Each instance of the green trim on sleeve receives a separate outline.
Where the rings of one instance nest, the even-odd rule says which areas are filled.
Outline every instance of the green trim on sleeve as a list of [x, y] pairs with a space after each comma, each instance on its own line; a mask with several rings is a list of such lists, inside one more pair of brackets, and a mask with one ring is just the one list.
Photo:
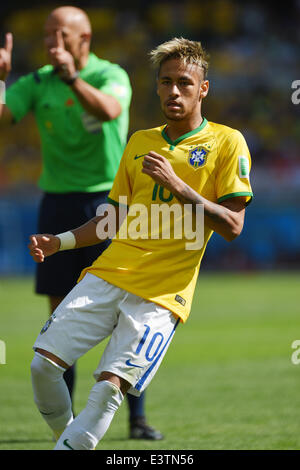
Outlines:
[[250, 200], [246, 203], [246, 205], [250, 204], [251, 201], [253, 197], [253, 193], [249, 192], [238, 192], [234, 193], [231, 193], [221, 197], [222, 198], [219, 198], [217, 202], [219, 203], [224, 201], [225, 200], [235, 197], [242, 196], [250, 196]]

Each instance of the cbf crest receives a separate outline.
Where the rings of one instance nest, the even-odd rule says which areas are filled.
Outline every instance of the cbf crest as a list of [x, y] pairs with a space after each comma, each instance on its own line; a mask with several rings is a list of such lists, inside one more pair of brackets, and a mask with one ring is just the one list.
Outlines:
[[207, 158], [209, 151], [201, 146], [197, 146], [189, 151], [188, 161], [191, 166], [196, 169], [202, 167], [206, 164]]

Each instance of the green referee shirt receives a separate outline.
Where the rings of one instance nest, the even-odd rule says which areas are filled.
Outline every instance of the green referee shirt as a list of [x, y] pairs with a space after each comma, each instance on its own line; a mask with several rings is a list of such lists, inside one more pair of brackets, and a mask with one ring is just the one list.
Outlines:
[[63, 82], [54, 71], [53, 66], [47, 65], [34, 72], [22, 77], [9, 87], [6, 93], [6, 105], [10, 110], [16, 122], [20, 120], [30, 111], [34, 113], [40, 134], [43, 163], [42, 171], [39, 181], [40, 188], [46, 192], [55, 193], [78, 192], [93, 192], [110, 190], [127, 140], [129, 117], [129, 109], [132, 91], [127, 73], [120, 66], [98, 58], [91, 52], [87, 64], [80, 72], [80, 77], [85, 81], [106, 94], [114, 96], [122, 106], [122, 112], [116, 119], [104, 122], [85, 111], [70, 87]]

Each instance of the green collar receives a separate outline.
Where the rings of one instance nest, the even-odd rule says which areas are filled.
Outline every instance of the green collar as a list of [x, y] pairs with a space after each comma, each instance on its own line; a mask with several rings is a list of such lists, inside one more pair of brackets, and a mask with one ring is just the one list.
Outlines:
[[165, 130], [166, 132], [167, 125], [163, 128], [162, 132], [162, 136], [173, 148], [183, 140], [199, 132], [206, 126], [207, 122], [206, 118], [204, 118], [200, 126], [189, 132], [183, 135], [176, 139], [177, 140], [172, 141], [166, 133]]

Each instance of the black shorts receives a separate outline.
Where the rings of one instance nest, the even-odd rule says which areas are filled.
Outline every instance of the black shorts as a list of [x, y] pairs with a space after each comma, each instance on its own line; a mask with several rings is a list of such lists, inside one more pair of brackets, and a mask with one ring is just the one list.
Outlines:
[[[57, 234], [71, 230], [83, 224], [92, 218], [96, 216], [96, 211], [98, 206], [106, 202], [109, 191], [92, 193], [45, 194], [41, 201], [38, 218], [38, 233], [42, 233]], [[45, 258], [44, 262], [37, 264], [35, 293], [53, 296], [65, 296], [76, 284], [81, 271], [86, 267], [91, 265], [94, 261], [110, 243], [110, 239], [99, 244], [89, 247], [59, 252], [49, 257]]]

